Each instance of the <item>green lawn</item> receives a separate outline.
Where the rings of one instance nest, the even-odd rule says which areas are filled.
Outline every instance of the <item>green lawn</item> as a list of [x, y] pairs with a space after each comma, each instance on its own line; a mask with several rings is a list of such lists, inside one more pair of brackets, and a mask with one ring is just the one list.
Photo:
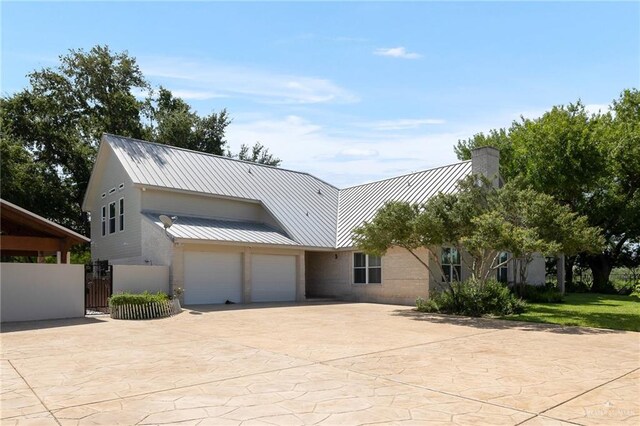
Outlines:
[[534, 303], [529, 304], [526, 312], [522, 314], [506, 316], [502, 319], [511, 320], [591, 327], [622, 330], [640, 331], [640, 298], [635, 296], [627, 296], [596, 294], [574, 294], [566, 294], [565, 302], [560, 304]]

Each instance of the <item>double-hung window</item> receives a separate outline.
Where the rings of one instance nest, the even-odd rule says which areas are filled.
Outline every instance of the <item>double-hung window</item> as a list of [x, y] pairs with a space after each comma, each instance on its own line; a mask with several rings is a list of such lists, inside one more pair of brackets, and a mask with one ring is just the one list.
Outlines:
[[448, 282], [461, 281], [461, 269], [460, 254], [457, 249], [453, 248], [446, 248], [442, 248], [441, 263], [444, 275], [443, 280], [444, 282]]
[[119, 231], [124, 231], [124, 227], [125, 225], [124, 220], [125, 216], [124, 211], [124, 198], [120, 198], [119, 201]]
[[502, 267], [501, 265], [497, 270], [497, 277], [496, 277], [499, 282], [506, 283], [508, 282], [508, 269], [507, 265], [505, 262], [508, 260], [508, 253], [506, 252], [501, 252], [499, 255], [498, 260], [498, 264], [499, 264], [505, 263]]
[[106, 234], [106, 208], [107, 210], [106, 206], [102, 206], [101, 211], [101, 232], [102, 236], [105, 236]]
[[113, 202], [109, 203], [109, 234], [115, 233], [116, 229], [116, 202]]
[[382, 270], [381, 261], [381, 257], [377, 256], [369, 255], [362, 253], [354, 253], [354, 269], [353, 282], [356, 284], [381, 284], [381, 268]]

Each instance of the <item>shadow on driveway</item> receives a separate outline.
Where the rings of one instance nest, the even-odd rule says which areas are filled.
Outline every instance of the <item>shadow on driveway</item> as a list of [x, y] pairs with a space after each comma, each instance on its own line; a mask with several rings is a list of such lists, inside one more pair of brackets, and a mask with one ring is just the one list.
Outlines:
[[103, 316], [90, 316], [79, 318], [60, 319], [52, 320], [27, 321], [21, 322], [11, 322], [3, 323], [0, 327], [0, 334], [31, 330], [74, 326], [87, 325], [106, 322], [108, 315]]
[[424, 321], [436, 324], [444, 324], [466, 326], [482, 329], [490, 329], [501, 330], [510, 329], [522, 331], [543, 331], [561, 334], [584, 335], [619, 334], [627, 333], [626, 331], [561, 325], [496, 319], [486, 318], [479, 318], [420, 312], [414, 309], [400, 309], [393, 311], [392, 315], [396, 316], [405, 317], [417, 321]]

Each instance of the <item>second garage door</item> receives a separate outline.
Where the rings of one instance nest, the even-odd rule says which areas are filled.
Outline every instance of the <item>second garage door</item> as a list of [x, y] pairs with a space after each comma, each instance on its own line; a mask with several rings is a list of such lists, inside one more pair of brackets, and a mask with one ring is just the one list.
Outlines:
[[185, 304], [217, 304], [224, 303], [228, 300], [237, 303], [242, 303], [242, 254], [238, 253], [192, 252], [184, 252], [184, 258]]
[[296, 295], [296, 256], [272, 255], [254, 255], [252, 257], [252, 269], [251, 273], [252, 281], [252, 302], [295, 301]]

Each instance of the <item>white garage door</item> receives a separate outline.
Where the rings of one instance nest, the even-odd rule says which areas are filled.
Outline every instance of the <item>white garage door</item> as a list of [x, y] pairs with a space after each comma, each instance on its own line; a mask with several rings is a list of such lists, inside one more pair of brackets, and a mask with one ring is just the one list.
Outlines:
[[184, 296], [185, 304], [213, 304], [224, 303], [228, 300], [237, 303], [242, 303], [242, 255], [238, 253], [184, 252], [184, 268], [185, 290]]
[[259, 302], [286, 301], [295, 301], [296, 293], [296, 256], [266, 255], [252, 255], [252, 302]]

